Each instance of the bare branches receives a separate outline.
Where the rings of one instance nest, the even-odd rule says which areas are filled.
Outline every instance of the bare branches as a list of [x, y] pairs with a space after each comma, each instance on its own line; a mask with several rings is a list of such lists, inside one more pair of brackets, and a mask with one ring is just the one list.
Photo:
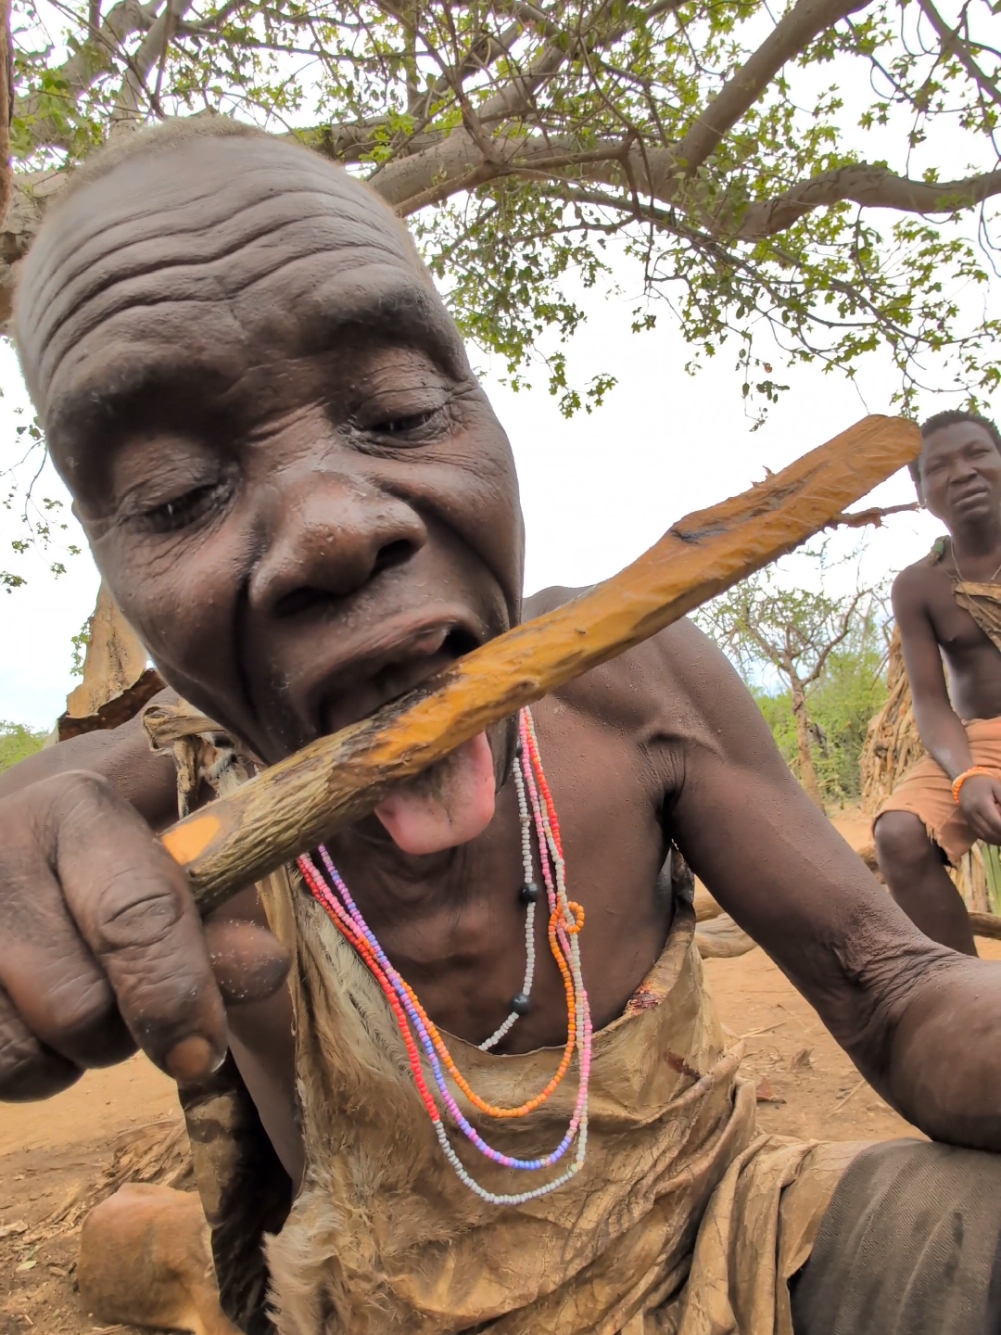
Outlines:
[[823, 674], [831, 654], [843, 644], [852, 630], [857, 610], [864, 597], [870, 596], [870, 590], [860, 590], [854, 594], [840, 610], [840, 624], [830, 631], [825, 642], [815, 647], [816, 660], [812, 669], [806, 677], [800, 679], [800, 684], [805, 688], [814, 684]]
[[919, 0], [920, 6], [941, 40], [943, 57], [954, 56], [959, 60], [981, 90], [996, 105], [1001, 106], [1001, 91], [996, 80], [989, 78], [974, 58], [967, 42], [960, 37], [961, 23], [954, 31], [949, 28], [931, 0]]
[[843, 527], [859, 528], [869, 526], [882, 527], [884, 519], [897, 514], [920, 511], [921, 506], [916, 502], [886, 507], [872, 507], [862, 511], [842, 513], [826, 527], [830, 528]]

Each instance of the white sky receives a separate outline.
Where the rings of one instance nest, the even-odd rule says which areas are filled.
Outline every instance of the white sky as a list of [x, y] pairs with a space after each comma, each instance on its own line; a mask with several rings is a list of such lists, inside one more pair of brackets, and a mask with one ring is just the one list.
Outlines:
[[[722, 357], [693, 379], [684, 373], [685, 347], [667, 324], [647, 335], [630, 334], [631, 300], [619, 304], [594, 300], [589, 322], [573, 346], [572, 371], [582, 381], [599, 370], [618, 375], [619, 383], [601, 410], [565, 421], [544, 389], [514, 395], [488, 373], [484, 381], [515, 448], [528, 531], [527, 591], [553, 584], [584, 585], [613, 574], [651, 544], [681, 515], [743, 490], [768, 467], [775, 471], [870, 411], [886, 411], [895, 382], [892, 370], [881, 376], [875, 363], [864, 368], [860, 386], [807, 367], [782, 376], [793, 386], [756, 433], [745, 416], [732, 356]], [[92, 608], [98, 580], [88, 554], [67, 558], [57, 551], [15, 563], [29, 578], [28, 586], [0, 596], [0, 717], [50, 728], [72, 685], [70, 640]], [[940, 527], [926, 515], [904, 515], [871, 536], [861, 566], [866, 581], [897, 570], [926, 551]], [[12, 458], [16, 426], [26, 420], [13, 412], [28, 402], [12, 351], [0, 346], [0, 459]], [[903, 472], [874, 493], [874, 503], [893, 504], [914, 499], [909, 479]], [[20, 532], [15, 516], [0, 509], [0, 566], [10, 563], [8, 542]], [[790, 578], [815, 581], [813, 564], [792, 559]], [[64, 494], [57, 479], [46, 474], [38, 489], [48, 495]], [[56, 579], [46, 569], [53, 558], [64, 559], [68, 573]], [[847, 569], [827, 575], [827, 581], [851, 581], [855, 575]], [[835, 540], [845, 552], [855, 546], [857, 533]]]

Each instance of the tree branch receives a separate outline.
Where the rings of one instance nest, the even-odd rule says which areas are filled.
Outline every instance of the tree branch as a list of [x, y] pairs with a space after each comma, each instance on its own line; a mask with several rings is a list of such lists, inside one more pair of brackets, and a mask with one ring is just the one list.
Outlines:
[[1001, 107], [1001, 94], [996, 83], [990, 80], [971, 55], [967, 44], [959, 35], [959, 26], [954, 32], [939, 13], [931, 0], [919, 0], [920, 8], [934, 28], [942, 43], [942, 56], [955, 55], [969, 75], [985, 95], [997, 105]]
[[816, 664], [808, 677], [804, 681], [804, 686], [809, 686], [819, 679], [824, 669], [826, 662], [830, 655], [847, 637], [851, 629], [851, 623], [858, 605], [862, 599], [870, 591], [864, 590], [856, 593], [849, 606], [843, 614], [841, 628], [832, 640], [828, 642], [820, 652]]
[[[101, 75], [114, 69], [114, 62], [127, 38], [151, 26], [164, 0], [152, 0], [145, 6], [137, 0], [121, 0], [108, 13], [96, 34], [84, 44], [60, 67], [52, 73], [58, 81], [66, 84], [68, 102], [91, 86]], [[37, 146], [63, 146], [64, 131], [54, 119], [38, 116], [43, 94], [34, 93], [16, 101], [14, 113], [16, 118], [31, 125], [32, 137]]]
[[841, 526], [857, 528], [872, 525], [876, 527], [881, 527], [884, 519], [888, 517], [899, 513], [920, 511], [921, 506], [916, 502], [881, 508], [874, 507], [861, 511], [839, 515], [825, 527], [832, 528]]
[[134, 128], [141, 119], [140, 109], [144, 100], [149, 101], [146, 80], [153, 68], [165, 55], [168, 46], [176, 30], [176, 25], [191, 6], [194, 0], [168, 0], [167, 6], [155, 21], [135, 56], [129, 63], [128, 71], [123, 81], [111, 118], [110, 136], [126, 128]]
[[925, 214], [948, 213], [972, 206], [1001, 193], [1001, 169], [949, 182], [931, 183], [898, 176], [884, 166], [861, 163], [828, 172], [796, 186], [774, 199], [751, 204], [731, 227], [718, 219], [713, 229], [734, 239], [755, 241], [784, 231], [805, 214], [815, 209], [850, 200], [862, 206]]
[[709, 103], [680, 141], [655, 164], [651, 162], [648, 189], [660, 199], [668, 198], [669, 174], [681, 169], [690, 174], [705, 162], [726, 134], [755, 103], [782, 67], [822, 32], [849, 14], [867, 7], [873, 0], [798, 0], [763, 42]]

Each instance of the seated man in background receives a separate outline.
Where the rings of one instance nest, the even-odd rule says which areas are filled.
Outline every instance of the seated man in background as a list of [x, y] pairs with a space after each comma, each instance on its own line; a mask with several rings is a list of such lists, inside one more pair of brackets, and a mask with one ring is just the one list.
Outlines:
[[[928, 936], [959, 951], [976, 954], [966, 908], [944, 865], [956, 865], [977, 839], [1001, 845], [1001, 583], [996, 582], [1001, 571], [1001, 438], [993, 422], [970, 412], [948, 411], [935, 415], [922, 425], [923, 449], [912, 470], [921, 500], [946, 525], [950, 536], [937, 541], [931, 553], [900, 573], [891, 592], [920, 736], [929, 754], [913, 767], [879, 809], [874, 830], [878, 864], [896, 901]], [[943, 658], [950, 674], [947, 686]]]
[[[1001, 1322], [1001, 966], [947, 951], [914, 928], [796, 783], [737, 674], [690, 622], [682, 621], [477, 738], [306, 858], [199, 921], [184, 873], [151, 834], [176, 816], [176, 800], [362, 719], [483, 642], [571, 596], [551, 589], [522, 604], [523, 528], [510, 446], [469, 366], [460, 337], [399, 219], [345, 171], [300, 147], [217, 118], [130, 137], [85, 166], [47, 217], [23, 269], [15, 316], [25, 377], [105, 582], [177, 696], [160, 703], [163, 743], [194, 738], [179, 785], [169, 756], [151, 751], [140, 723], [54, 746], [0, 776], [0, 1099], [45, 1098], [140, 1048], [181, 1083], [226, 1313], [247, 1335], [460, 1335], [968, 1335]], [[754, 1092], [705, 992], [687, 880], [676, 874], [672, 845], [804, 994], [865, 1076], [903, 1115], [936, 1140], [869, 1146], [804, 1143], [757, 1132]]]

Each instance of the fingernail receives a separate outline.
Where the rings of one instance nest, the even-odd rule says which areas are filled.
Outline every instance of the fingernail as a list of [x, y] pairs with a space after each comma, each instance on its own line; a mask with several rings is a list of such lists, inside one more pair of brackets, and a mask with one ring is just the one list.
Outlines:
[[195, 1035], [182, 1040], [171, 1049], [165, 1060], [166, 1069], [179, 1085], [192, 1084], [206, 1079], [220, 1068], [225, 1060], [225, 1050], [221, 1055], [205, 1038]]

